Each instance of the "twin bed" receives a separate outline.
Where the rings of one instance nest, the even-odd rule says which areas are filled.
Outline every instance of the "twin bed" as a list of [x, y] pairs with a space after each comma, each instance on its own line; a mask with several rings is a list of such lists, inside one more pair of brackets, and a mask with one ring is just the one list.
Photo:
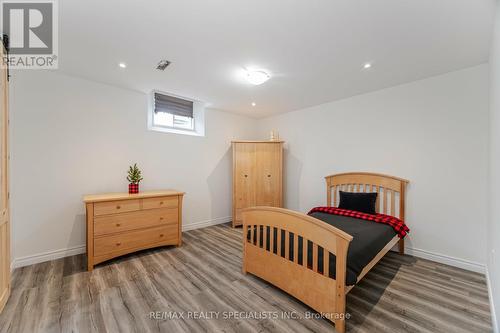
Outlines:
[[[389, 250], [399, 243], [399, 253], [404, 254], [404, 241], [390, 225], [362, 220], [355, 217], [335, 215], [320, 211], [316, 211], [308, 215], [285, 209], [269, 207], [254, 207], [243, 210], [243, 253], [243, 272], [253, 274], [278, 287], [306, 304], [334, 323], [338, 332], [345, 333], [345, 321], [346, 295]], [[326, 177], [327, 189], [327, 207], [338, 207], [340, 191], [350, 192], [377, 193], [376, 212], [392, 216], [404, 221], [405, 205], [405, 192], [408, 181], [395, 177], [372, 173], [343, 173]]]

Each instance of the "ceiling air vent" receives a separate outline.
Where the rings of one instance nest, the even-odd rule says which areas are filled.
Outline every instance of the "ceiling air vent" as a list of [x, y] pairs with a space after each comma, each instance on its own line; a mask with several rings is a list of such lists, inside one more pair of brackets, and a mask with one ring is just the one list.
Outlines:
[[170, 61], [166, 60], [161, 60], [158, 64], [156, 68], [157, 69], [162, 71], [166, 69], [171, 63]]

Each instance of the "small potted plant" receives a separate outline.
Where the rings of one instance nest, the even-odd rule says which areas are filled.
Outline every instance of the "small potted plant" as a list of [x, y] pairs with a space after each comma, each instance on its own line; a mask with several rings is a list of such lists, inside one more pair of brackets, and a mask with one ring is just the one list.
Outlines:
[[133, 164], [135, 165], [129, 167], [128, 175], [127, 179], [129, 182], [129, 194], [135, 194], [139, 193], [139, 182], [143, 180], [140, 169], [137, 166], [137, 164]]

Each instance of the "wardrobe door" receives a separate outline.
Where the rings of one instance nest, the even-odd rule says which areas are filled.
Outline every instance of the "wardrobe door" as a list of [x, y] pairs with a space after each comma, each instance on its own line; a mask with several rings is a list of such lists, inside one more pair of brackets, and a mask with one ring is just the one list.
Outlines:
[[255, 155], [256, 143], [233, 143], [233, 213], [233, 226], [242, 225], [241, 209], [256, 205], [255, 204]]
[[257, 206], [265, 206], [282, 207], [282, 143], [261, 143], [256, 145], [256, 165], [257, 175], [256, 190]]
[[[7, 70], [0, 65], [0, 310], [1, 312], [6, 303], [10, 293], [10, 237], [9, 214], [8, 179], [8, 144], [7, 140], [8, 136], [7, 132], [8, 126], [8, 109]], [[3, 46], [0, 46], [0, 57], [3, 57], [4, 53]]]

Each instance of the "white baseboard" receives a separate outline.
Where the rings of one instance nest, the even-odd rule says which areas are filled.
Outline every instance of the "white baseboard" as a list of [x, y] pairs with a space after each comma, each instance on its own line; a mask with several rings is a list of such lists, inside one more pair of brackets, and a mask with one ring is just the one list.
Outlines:
[[[405, 250], [407, 254], [441, 263], [480, 273], [486, 273], [486, 269], [485, 265], [465, 260], [423, 250], [408, 247]], [[58, 259], [69, 256], [85, 253], [86, 247], [84, 245], [74, 247], [50, 251], [33, 255], [18, 258], [14, 259], [11, 265], [13, 269], [52, 260]], [[233, 218], [229, 216], [230, 217], [224, 217], [192, 223], [183, 226], [183, 231], [186, 231], [203, 228], [219, 224], [230, 222]]]
[[494, 333], [499, 333], [499, 329], [496, 314], [492, 288], [490, 276], [488, 268], [486, 268], [486, 276], [488, 291], [492, 320], [493, 330]]
[[[81, 254], [86, 252], [86, 245], [81, 245], [74, 247], [50, 251], [28, 256], [17, 258], [14, 259], [11, 264], [11, 270], [17, 268], [31, 265], [70, 256]], [[232, 220], [232, 217], [223, 217], [209, 220], [192, 223], [183, 226], [182, 230], [187, 231], [206, 227], [229, 222]]]
[[203, 228], [210, 226], [231, 222], [232, 221], [232, 217], [230, 216], [228, 217], [216, 218], [214, 219], [203, 221], [188, 224], [183, 226], [182, 231], [186, 231]]
[[406, 254], [425, 259], [445, 264], [452, 266], [479, 273], [486, 274], [486, 265], [466, 260], [445, 255], [427, 251], [420, 249], [406, 247], [405, 252]]
[[14, 259], [12, 263], [12, 269], [31, 265], [61, 258], [80, 254], [85, 253], [86, 249], [86, 245], [80, 245], [80, 246], [50, 251], [45, 252], [33, 255], [22, 257]]

